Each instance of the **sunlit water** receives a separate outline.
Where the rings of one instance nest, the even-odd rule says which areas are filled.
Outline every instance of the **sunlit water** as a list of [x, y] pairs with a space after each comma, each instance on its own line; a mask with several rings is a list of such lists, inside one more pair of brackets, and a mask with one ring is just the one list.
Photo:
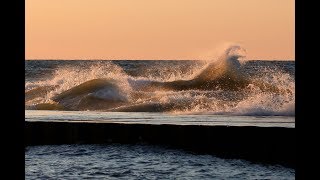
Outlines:
[[232, 115], [271, 115], [294, 116], [295, 112], [295, 66], [294, 61], [249, 61], [237, 69], [236, 65], [237, 57], [229, 55], [220, 59], [219, 63], [198, 61], [26, 61], [26, 81], [25, 90], [26, 104], [25, 108], [31, 110], [51, 110], [94, 111], [125, 112], [163, 112], [191, 114], [200, 114], [204, 113]]
[[[25, 61], [26, 89], [26, 121], [94, 121], [98, 123], [157, 124], [246, 126], [279, 127], [295, 128], [295, 61], [250, 61], [241, 66], [241, 71], [247, 75], [242, 78], [245, 83], [240, 83], [237, 78], [233, 79], [236, 83], [227, 85], [230, 81], [221, 77], [219, 82], [210, 80], [216, 75], [214, 66], [202, 61], [58, 61]], [[223, 159], [210, 155], [201, 155], [163, 147], [144, 145], [128, 145], [111, 144], [107, 145], [66, 145], [32, 146], [26, 147], [25, 155], [26, 179], [294, 179], [295, 170], [277, 165], [270, 165], [254, 164], [245, 160]], [[228, 64], [221, 69], [227, 68], [225, 74], [229, 76], [233, 75], [233, 66]], [[178, 83], [180, 80], [195, 83], [192, 88], [185, 88], [185, 84]], [[224, 58], [225, 62], [235, 59], [231, 56]], [[102, 80], [105, 86], [101, 87], [99, 83], [95, 79]], [[276, 89], [264, 88], [267, 84], [271, 85]], [[205, 87], [215, 82], [217, 87]], [[81, 87], [83, 83], [91, 85], [85, 88]], [[165, 88], [152, 89], [155, 85]], [[249, 82], [259, 82], [255, 84], [246, 84]], [[56, 109], [56, 111], [49, 111], [44, 109]], [[210, 76], [207, 82], [207, 70]], [[239, 85], [244, 86], [234, 90]]]
[[25, 119], [28, 121], [78, 121], [83, 122], [87, 121], [101, 123], [115, 123], [138, 124], [167, 124], [190, 125], [219, 125], [246, 126], [274, 127], [282, 127], [295, 128], [295, 117], [291, 116], [244, 116], [226, 115], [204, 114], [175, 114], [161, 113], [139, 112], [110, 112], [88, 111], [60, 111], [38, 110], [25, 110]]

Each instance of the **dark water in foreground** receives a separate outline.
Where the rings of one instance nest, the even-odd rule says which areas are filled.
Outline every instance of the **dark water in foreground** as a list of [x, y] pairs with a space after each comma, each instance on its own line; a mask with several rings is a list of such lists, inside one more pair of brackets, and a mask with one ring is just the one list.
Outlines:
[[[130, 145], [110, 144], [108, 145], [65, 145], [33, 146], [27, 147], [25, 154], [26, 179], [138, 179], [294, 179], [295, 174], [295, 170], [278, 165], [266, 165], [258, 164], [243, 160], [231, 159], [224, 159], [209, 155], [194, 154], [181, 150], [172, 149], [159, 146], [139, 145]], [[239, 116], [204, 114], [175, 114], [140, 112], [110, 112], [88, 111], [63, 111], [25, 110], [26, 121], [60, 122], [77, 121], [83, 122], [110, 123], [141, 124], [150, 124], [157, 125], [166, 124], [219, 126], [243, 126], [278, 127], [295, 128], [295, 118], [291, 116]]]
[[245, 160], [229, 159], [223, 159], [210, 155], [204, 155], [194, 154], [184, 151], [155, 146], [143, 145], [125, 145], [113, 144], [109, 145], [61, 145], [37, 146], [27, 147], [25, 154], [26, 174], [26, 179], [295, 179], [295, 170], [277, 165], [268, 165], [254, 164]]

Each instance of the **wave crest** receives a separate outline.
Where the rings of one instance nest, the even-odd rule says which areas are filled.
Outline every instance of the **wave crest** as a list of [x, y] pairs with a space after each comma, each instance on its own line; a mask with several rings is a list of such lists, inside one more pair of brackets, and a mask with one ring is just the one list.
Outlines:
[[245, 50], [240, 46], [234, 45], [228, 47], [217, 59], [210, 61], [205, 65], [200, 68], [196, 66], [188, 71], [188, 74], [183, 74], [177, 70], [172, 72], [170, 76], [156, 78], [151, 73], [147, 76], [130, 76], [119, 66], [112, 63], [94, 65], [88, 68], [73, 67], [58, 69], [52, 79], [42, 81], [26, 83], [26, 109], [91, 110], [116, 111], [135, 111], [185, 113], [202, 113], [225, 114], [252, 115], [294, 115], [295, 95], [295, 79], [288, 74], [276, 69], [269, 69], [256, 76], [249, 75], [243, 67], [244, 63], [238, 59], [244, 57]]

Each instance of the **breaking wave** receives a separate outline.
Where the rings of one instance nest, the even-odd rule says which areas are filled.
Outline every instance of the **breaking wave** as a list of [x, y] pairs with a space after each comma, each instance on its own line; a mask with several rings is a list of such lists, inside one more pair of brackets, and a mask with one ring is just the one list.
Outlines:
[[235, 45], [228, 47], [220, 56], [212, 61], [208, 61], [200, 68], [197, 66], [191, 67], [187, 73], [182, 73], [177, 70], [170, 74], [155, 74], [139, 75], [138, 71], [136, 76], [129, 75], [119, 66], [111, 62], [106, 64], [97, 64], [87, 68], [71, 67], [60, 68], [56, 70], [52, 78], [40, 81], [32, 82], [26, 82], [25, 89], [25, 93], [26, 109], [80, 110], [87, 110], [133, 112], [154, 112], [214, 114], [257, 115], [287, 115], [291, 116], [295, 114], [295, 79], [289, 74], [278, 69], [272, 68], [261, 70], [254, 75], [250, 75], [242, 66], [246, 63], [239, 60], [244, 56], [242, 47]]

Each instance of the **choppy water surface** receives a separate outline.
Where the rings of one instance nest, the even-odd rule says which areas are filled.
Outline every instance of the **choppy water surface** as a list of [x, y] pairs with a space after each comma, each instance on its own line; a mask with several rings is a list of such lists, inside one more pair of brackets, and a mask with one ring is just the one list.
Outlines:
[[231, 46], [218, 58], [211, 61], [84, 61], [26, 61], [26, 76], [25, 93], [26, 109], [41, 110], [99, 111], [120, 112], [156, 112], [197, 114], [201, 113], [247, 115], [272, 115], [295, 116], [295, 66], [294, 61], [240, 61], [241, 56], [238, 52], [241, 48], [237, 46]]
[[170, 149], [164, 147], [144, 145], [127, 145], [112, 144], [108, 145], [61, 145], [37, 146], [27, 147], [25, 154], [25, 163], [26, 179], [295, 179], [295, 170], [277, 165], [267, 165], [255, 164], [244, 160], [230, 159], [223, 159], [210, 155], [202, 155], [194, 154], [180, 150]]
[[[198, 125], [232, 125], [241, 126], [248, 125], [269, 127], [274, 126], [294, 128], [295, 106], [295, 61], [240, 61], [242, 56], [238, 52], [242, 48], [237, 46], [231, 46], [218, 58], [211, 61], [97, 61], [81, 60], [77, 61], [51, 60], [34, 60], [25, 62], [25, 97], [26, 121], [97, 121], [123, 123], [136, 123]], [[263, 165], [255, 164], [242, 160], [222, 159], [209, 155], [198, 155], [178, 150], [168, 149], [160, 147], [141, 145], [114, 145], [75, 145], [37, 146], [27, 147], [25, 152], [26, 174], [26, 179], [294, 179], [296, 170], [275, 165]]]

